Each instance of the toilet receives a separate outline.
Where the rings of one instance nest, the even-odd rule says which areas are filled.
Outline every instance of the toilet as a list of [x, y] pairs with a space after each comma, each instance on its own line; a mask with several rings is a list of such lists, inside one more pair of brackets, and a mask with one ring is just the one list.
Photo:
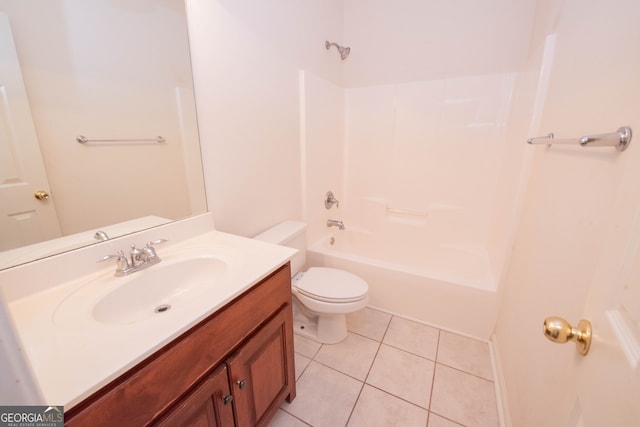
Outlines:
[[304, 266], [306, 258], [306, 241], [305, 237], [306, 223], [294, 221], [285, 221], [254, 237], [254, 239], [297, 249], [299, 250], [291, 259], [292, 288], [294, 320], [294, 332], [322, 343], [333, 344], [340, 342], [347, 337], [346, 315], [357, 311], [365, 307], [368, 303], [368, 284], [363, 279], [356, 275], [339, 269], [323, 267], [311, 267], [305, 272], [300, 271]]

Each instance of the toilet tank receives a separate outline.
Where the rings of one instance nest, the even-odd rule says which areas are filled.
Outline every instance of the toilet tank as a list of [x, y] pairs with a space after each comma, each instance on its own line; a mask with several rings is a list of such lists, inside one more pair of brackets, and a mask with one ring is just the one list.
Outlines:
[[255, 236], [254, 239], [283, 246], [290, 247], [299, 250], [296, 254], [291, 257], [291, 274], [292, 276], [301, 271], [304, 266], [306, 259], [306, 239], [305, 234], [307, 225], [303, 222], [293, 221], [284, 221]]

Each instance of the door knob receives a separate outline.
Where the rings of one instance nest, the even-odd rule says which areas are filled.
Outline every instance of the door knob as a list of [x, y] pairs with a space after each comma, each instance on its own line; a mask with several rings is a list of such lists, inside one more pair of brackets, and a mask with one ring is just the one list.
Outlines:
[[592, 332], [591, 323], [587, 320], [580, 320], [576, 329], [572, 326], [564, 318], [552, 316], [544, 319], [543, 334], [550, 340], [557, 343], [565, 343], [569, 341], [576, 341], [576, 349], [578, 353], [584, 356], [589, 352], [592, 336]]
[[38, 190], [34, 192], [34, 197], [39, 200], [45, 200], [49, 198], [50, 197], [48, 193], [44, 190]]

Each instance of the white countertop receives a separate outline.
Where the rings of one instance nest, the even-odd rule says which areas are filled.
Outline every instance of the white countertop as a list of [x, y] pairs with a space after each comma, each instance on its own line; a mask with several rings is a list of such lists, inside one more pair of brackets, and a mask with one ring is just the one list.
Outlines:
[[[77, 307], [78, 311], [73, 313], [77, 320], [73, 322], [60, 322], [56, 310], [74, 293], [87, 291], [83, 287], [90, 286], [92, 280], [101, 279], [113, 274], [116, 266], [111, 263], [97, 264], [94, 272], [72, 280], [12, 299], [7, 304], [25, 354], [46, 404], [64, 405], [68, 409], [113, 380], [268, 275], [282, 265], [294, 254], [296, 250], [216, 231], [211, 231], [173, 244], [166, 244], [157, 248], [158, 255], [167, 262], [186, 253], [214, 253], [227, 262], [228, 268], [224, 276], [215, 280], [205, 296], [175, 307], [168, 311], [131, 324], [101, 323], [91, 317], [91, 304]], [[162, 262], [132, 275], [142, 275], [162, 265]]]

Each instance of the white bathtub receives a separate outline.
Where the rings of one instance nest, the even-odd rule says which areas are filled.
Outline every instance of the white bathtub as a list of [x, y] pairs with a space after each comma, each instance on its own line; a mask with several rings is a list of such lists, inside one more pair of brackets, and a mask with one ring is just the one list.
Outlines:
[[479, 245], [428, 241], [427, 239], [411, 239], [404, 235], [360, 232], [347, 229], [343, 231], [332, 231], [330, 235], [311, 245], [307, 252], [307, 263], [311, 266], [324, 266], [344, 269], [359, 275], [368, 282], [370, 290], [370, 305], [391, 312], [428, 323], [441, 328], [488, 340], [494, 328], [497, 315], [498, 297], [496, 286], [486, 249]]

